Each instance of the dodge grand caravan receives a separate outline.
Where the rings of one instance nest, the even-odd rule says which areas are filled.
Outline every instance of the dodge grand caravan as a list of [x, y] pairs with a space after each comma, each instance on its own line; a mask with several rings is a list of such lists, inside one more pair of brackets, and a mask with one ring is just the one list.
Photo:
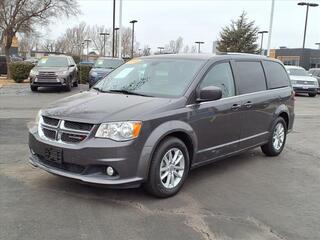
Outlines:
[[287, 133], [292, 130], [294, 118], [294, 94], [289, 77], [284, 67], [279, 61], [253, 55], [223, 54], [225, 55], [168, 55], [144, 57], [131, 60], [114, 71], [95, 85], [91, 90], [57, 101], [39, 112], [34, 127], [29, 130], [30, 164], [53, 174], [92, 184], [98, 184], [121, 188], [142, 186], [150, 193], [158, 197], [168, 197], [177, 193], [184, 183], [191, 169], [225, 158], [259, 146], [266, 156], [276, 156], [281, 153], [285, 145]]

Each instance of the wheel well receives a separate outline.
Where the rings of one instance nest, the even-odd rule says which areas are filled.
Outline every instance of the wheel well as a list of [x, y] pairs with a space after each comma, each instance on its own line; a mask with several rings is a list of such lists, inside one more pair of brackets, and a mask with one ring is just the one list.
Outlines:
[[287, 128], [289, 127], [289, 117], [287, 113], [283, 112], [279, 114], [279, 117], [281, 117], [285, 120]]
[[194, 145], [191, 138], [187, 133], [183, 132], [173, 132], [164, 137], [164, 139], [171, 136], [175, 137], [181, 140], [186, 146], [188, 150], [190, 162], [190, 168], [192, 163], [194, 155]]

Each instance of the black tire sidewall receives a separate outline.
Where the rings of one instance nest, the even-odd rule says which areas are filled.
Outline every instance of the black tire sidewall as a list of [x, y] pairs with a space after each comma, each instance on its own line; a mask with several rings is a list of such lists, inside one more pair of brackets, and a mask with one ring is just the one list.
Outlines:
[[[148, 184], [153, 189], [152, 193], [158, 197], [167, 197], [175, 195], [182, 187], [189, 172], [190, 161], [189, 154], [187, 148], [183, 142], [179, 138], [170, 137], [161, 142], [157, 148], [153, 156], [151, 165], [150, 170]], [[182, 151], [185, 159], [185, 170], [181, 180], [177, 186], [171, 189], [167, 189], [161, 182], [160, 175], [160, 166], [163, 156], [172, 148], [177, 148]]]

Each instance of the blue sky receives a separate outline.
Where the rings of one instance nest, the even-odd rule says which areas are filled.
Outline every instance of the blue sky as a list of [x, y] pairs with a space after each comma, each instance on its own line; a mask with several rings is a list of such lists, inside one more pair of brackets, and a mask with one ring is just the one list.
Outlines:
[[[141, 46], [148, 44], [154, 49], [167, 43], [171, 40], [181, 36], [184, 40], [184, 44], [193, 44], [193, 42], [199, 40], [204, 41], [203, 51], [208, 52], [212, 51], [212, 42], [218, 38], [219, 32], [223, 26], [229, 24], [231, 19], [237, 18], [243, 10], [246, 11], [250, 20], [254, 20], [261, 30], [268, 30], [271, 4], [271, 0], [248, 0], [246, 1], [238, 0], [134, 0], [123, 0], [123, 25], [130, 26], [129, 21], [136, 18], [139, 22], [136, 25], [136, 37]], [[301, 47], [303, 35], [305, 15], [306, 7], [296, 6], [299, 1], [293, 0], [276, 0], [272, 47], [286, 46], [289, 47]], [[50, 25], [48, 29], [43, 31], [52, 39], [58, 37], [64, 32], [66, 28], [71, 27], [81, 22], [93, 25], [97, 24], [112, 27], [112, 0], [79, 0], [79, 2], [82, 14], [77, 17], [73, 17], [69, 19], [61, 19]], [[315, 48], [314, 42], [320, 42], [320, 7], [310, 9], [306, 47]], [[313, 0], [312, 2], [320, 3], [320, 0]]]

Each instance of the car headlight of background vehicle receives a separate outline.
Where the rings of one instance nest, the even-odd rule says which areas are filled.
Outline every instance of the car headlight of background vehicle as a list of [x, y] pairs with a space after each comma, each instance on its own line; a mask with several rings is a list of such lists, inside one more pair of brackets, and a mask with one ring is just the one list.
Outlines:
[[100, 125], [96, 133], [95, 137], [98, 138], [106, 138], [111, 139], [117, 141], [126, 141], [134, 139], [138, 137], [139, 135], [142, 124], [140, 121], [129, 121], [125, 122], [121, 122], [103, 123]]
[[69, 72], [67, 70], [65, 71], [61, 71], [57, 72], [57, 75], [68, 75]]
[[295, 80], [291, 80], [292, 85], [293, 84], [297, 84], [297, 81]]
[[34, 76], [38, 74], [38, 70], [36, 69], [31, 69], [30, 74], [30, 76]]
[[97, 72], [92, 72], [89, 74], [93, 77], [97, 77], [98, 76]]

